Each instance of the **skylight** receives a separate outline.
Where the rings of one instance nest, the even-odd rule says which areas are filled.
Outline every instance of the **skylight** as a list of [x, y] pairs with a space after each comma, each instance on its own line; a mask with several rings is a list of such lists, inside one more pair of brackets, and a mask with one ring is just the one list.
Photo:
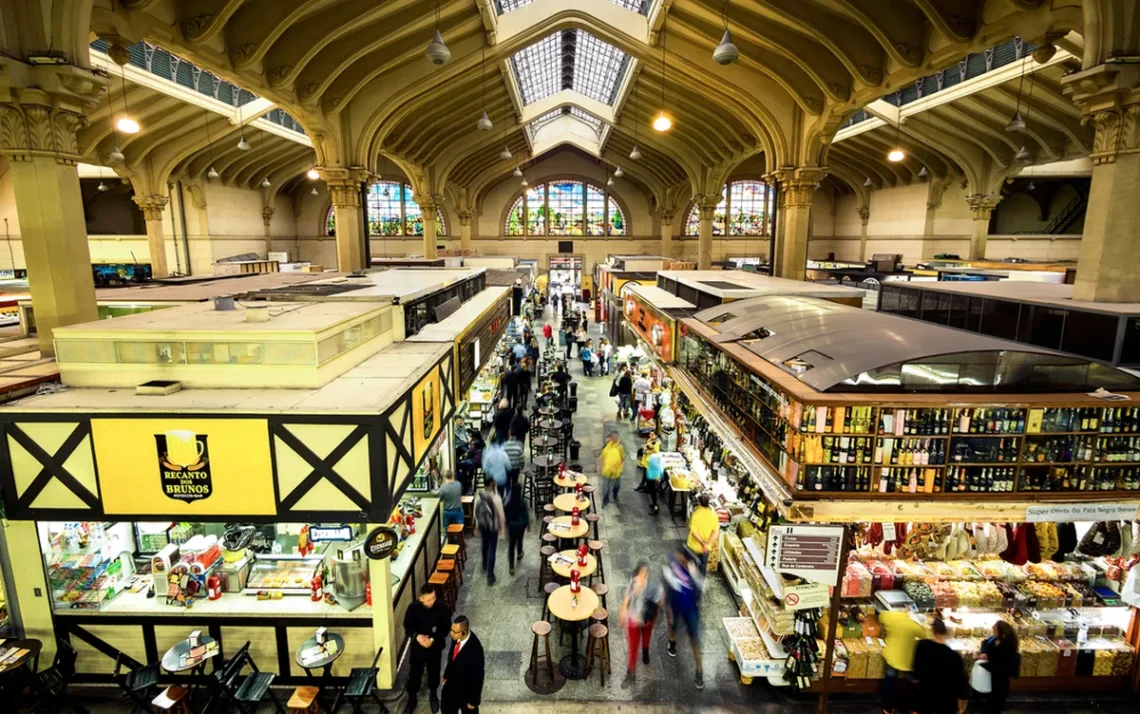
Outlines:
[[[642, 15], [646, 15], [649, 4], [649, 0], [608, 0], [611, 2], [626, 9]], [[526, 5], [531, 4], [535, 0], [495, 0], [496, 9], [499, 15], [518, 9]]]
[[512, 57], [512, 67], [519, 85], [524, 104], [530, 104], [550, 96], [564, 89], [571, 89], [600, 102], [613, 105], [620, 78], [626, 70], [629, 60], [628, 55], [582, 30], [568, 29], [551, 35], [521, 50]]
[[563, 114], [563, 108], [558, 108], [542, 115], [532, 121], [529, 125], [532, 137], [536, 134], [541, 127], [560, 116]]
[[601, 120], [591, 114], [576, 107], [563, 106], [542, 115], [531, 121], [529, 127], [532, 139], [543, 126], [560, 116], [568, 114], [578, 119], [589, 126], [595, 133], [600, 135], [603, 124]]
[[584, 122], [594, 129], [595, 132], [600, 134], [603, 122], [595, 116], [576, 107], [570, 107], [570, 114]]

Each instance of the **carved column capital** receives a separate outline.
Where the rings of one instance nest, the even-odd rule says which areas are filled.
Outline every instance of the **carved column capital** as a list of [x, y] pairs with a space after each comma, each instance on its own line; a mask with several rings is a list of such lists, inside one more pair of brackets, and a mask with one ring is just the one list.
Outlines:
[[720, 201], [720, 195], [715, 195], [711, 196], [699, 196], [695, 197], [695, 201], [701, 221], [710, 221], [714, 219], [716, 209]]
[[439, 195], [422, 196], [416, 193], [414, 199], [425, 216], [430, 215], [434, 220], [436, 211], [439, 210], [443, 202], [443, 197]]
[[360, 183], [353, 181], [326, 181], [329, 191], [333, 208], [354, 208], [359, 209], [361, 205], [360, 194]]
[[863, 226], [866, 227], [869, 221], [870, 213], [869, 207], [865, 205], [857, 207], [857, 212], [861, 220]]
[[828, 173], [829, 169], [825, 167], [782, 167], [773, 172], [773, 176], [779, 183], [778, 205], [785, 209], [802, 209], [810, 207], [816, 187]]
[[161, 221], [163, 217], [164, 209], [169, 201], [168, 197], [160, 195], [136, 195], [131, 198], [139, 207], [142, 211], [146, 221]]
[[262, 210], [262, 216], [264, 224], [267, 228], [270, 224], [275, 211], [276, 210], [272, 207], [265, 206]]
[[461, 227], [469, 227], [474, 216], [474, 210], [467, 208], [461, 208], [457, 210], [457, 215]]
[[[672, 224], [674, 220], [675, 216], [675, 212], [672, 210], [665, 210], [663, 209], [658, 211], [658, 218], [662, 224]], [[715, 211], [715, 205], [714, 208]]]
[[8, 155], [16, 160], [33, 156], [52, 156], [61, 161], [77, 163], [80, 157], [75, 133], [87, 124], [87, 119], [80, 114], [38, 104], [2, 104], [0, 108], [0, 154]]
[[927, 208], [930, 210], [934, 210], [940, 207], [942, 203], [942, 199], [945, 191], [948, 186], [948, 180], [934, 178], [929, 183], [928, 191]]
[[1063, 90], [1082, 111], [1082, 123], [1091, 123], [1095, 131], [1090, 157], [1095, 165], [1114, 163], [1120, 155], [1140, 153], [1140, 71], [1129, 65], [1106, 65], [1102, 64], [1062, 77]]
[[993, 211], [1002, 200], [1002, 196], [998, 194], [976, 194], [965, 197], [970, 208], [974, 220], [989, 220]]

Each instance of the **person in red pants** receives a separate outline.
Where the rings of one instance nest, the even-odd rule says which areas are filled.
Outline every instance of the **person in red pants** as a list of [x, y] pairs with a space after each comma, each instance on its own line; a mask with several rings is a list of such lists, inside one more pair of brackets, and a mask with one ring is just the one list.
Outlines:
[[626, 632], [628, 653], [627, 674], [622, 683], [622, 688], [627, 688], [635, 681], [639, 644], [643, 663], [649, 665], [649, 648], [657, 614], [664, 600], [664, 591], [660, 583], [651, 577], [649, 563], [641, 562], [636, 567], [625, 593], [620, 612], [620, 621]]

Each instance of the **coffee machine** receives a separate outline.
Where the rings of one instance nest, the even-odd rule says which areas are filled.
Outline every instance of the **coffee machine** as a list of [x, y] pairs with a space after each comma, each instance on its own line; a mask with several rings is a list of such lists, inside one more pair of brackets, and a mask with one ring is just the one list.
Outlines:
[[366, 598], [366, 584], [368, 580], [368, 561], [363, 557], [362, 548], [358, 547], [347, 551], [337, 551], [336, 555], [332, 560], [332, 567], [335, 586], [335, 596], [338, 603], [347, 610], [351, 611], [363, 603]]

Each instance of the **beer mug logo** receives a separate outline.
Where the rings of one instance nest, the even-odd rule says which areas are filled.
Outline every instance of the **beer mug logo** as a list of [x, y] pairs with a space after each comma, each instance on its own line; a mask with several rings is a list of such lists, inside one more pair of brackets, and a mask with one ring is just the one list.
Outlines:
[[198, 434], [189, 430], [172, 430], [155, 435], [161, 484], [164, 495], [174, 500], [192, 501], [206, 498], [212, 494], [212, 479], [209, 463], [208, 436]]

